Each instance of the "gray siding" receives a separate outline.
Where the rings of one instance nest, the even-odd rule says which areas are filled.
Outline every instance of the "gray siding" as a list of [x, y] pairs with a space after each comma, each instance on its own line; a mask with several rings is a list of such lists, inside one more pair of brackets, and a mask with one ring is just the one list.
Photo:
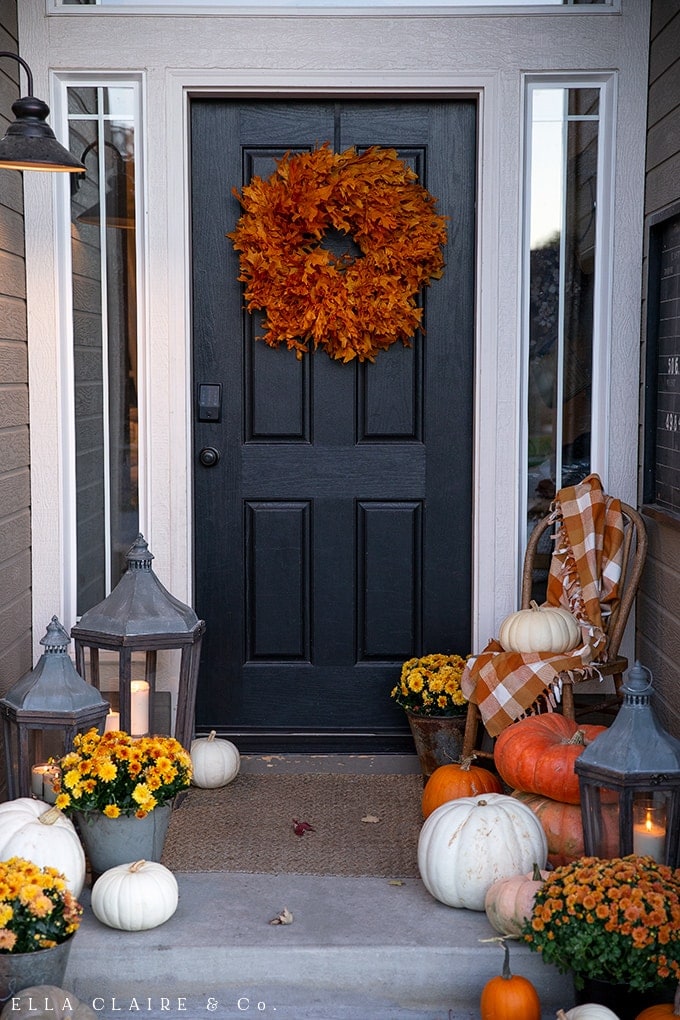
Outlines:
[[[0, 694], [5, 693], [31, 666], [31, 558], [28, 390], [22, 175], [18, 171], [0, 170]], [[4, 134], [12, 115], [10, 106], [19, 95], [19, 64], [5, 57], [0, 63], [0, 136]], [[17, 17], [16, 0], [0, 0], [0, 50], [17, 51]], [[6, 798], [4, 751], [0, 766], [0, 801]]]
[[[656, 693], [656, 708], [665, 727], [680, 737], [680, 520], [668, 513], [658, 513], [643, 507], [650, 542], [649, 555], [637, 604], [637, 653], [641, 662], [652, 670]], [[680, 0], [653, 0], [650, 39], [650, 62], [645, 211], [647, 219], [680, 201]], [[647, 258], [645, 253], [642, 278], [647, 282]], [[642, 364], [645, 364], [645, 338], [643, 334]]]

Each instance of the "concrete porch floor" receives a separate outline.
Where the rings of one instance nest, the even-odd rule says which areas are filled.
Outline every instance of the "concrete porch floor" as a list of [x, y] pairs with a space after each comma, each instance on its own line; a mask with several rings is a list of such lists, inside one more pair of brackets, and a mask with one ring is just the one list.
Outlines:
[[[89, 910], [89, 890], [84, 891], [85, 916], [71, 952], [64, 986], [107, 1019], [140, 1014], [155, 1020], [268, 1016], [276, 1020], [468, 1020], [479, 1017], [479, 996], [484, 983], [500, 971], [504, 954], [498, 944], [483, 941], [496, 935], [483, 913], [452, 909], [434, 900], [418, 879], [406, 879], [398, 886], [389, 879], [244, 873], [176, 874], [181, 896], [176, 914], [164, 925], [146, 932], [120, 932], [100, 924]], [[419, 772], [417, 759], [411, 756], [268, 755], [242, 757], [242, 772]], [[572, 983], [519, 943], [511, 943], [511, 967], [534, 983], [541, 998], [544, 1020], [554, 1017], [558, 1008], [573, 1006]], [[285, 907], [295, 918], [289, 926], [268, 924]]]

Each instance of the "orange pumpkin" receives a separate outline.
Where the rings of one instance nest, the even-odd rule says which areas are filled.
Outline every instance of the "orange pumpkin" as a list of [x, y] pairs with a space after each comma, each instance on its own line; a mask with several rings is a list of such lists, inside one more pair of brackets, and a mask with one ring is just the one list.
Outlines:
[[662, 1004], [653, 1005], [644, 1009], [641, 1013], [637, 1014], [636, 1020], [661, 1020], [663, 1018], [680, 1016], [680, 989], [679, 993], [676, 997], [677, 1005], [671, 1002]]
[[503, 789], [499, 778], [487, 769], [472, 764], [474, 756], [463, 759], [459, 762], [439, 766], [430, 776], [423, 791], [422, 802], [422, 810], [423, 818], [427, 818], [435, 809], [450, 800], [487, 793], [502, 793]]
[[579, 782], [574, 769], [574, 762], [582, 752], [606, 727], [597, 725], [579, 725], [559, 714], [552, 712], [525, 718], [507, 727], [497, 738], [494, 751], [495, 765], [502, 779], [511, 787], [524, 792], [538, 794], [559, 802], [573, 804], [580, 804]]
[[511, 973], [509, 965], [509, 947], [505, 944], [505, 954], [502, 974], [489, 980], [484, 987], [481, 994], [480, 1007], [481, 1020], [541, 1020], [541, 1008], [538, 994], [534, 986], [528, 979]]
[[[527, 805], [536, 815], [541, 823], [548, 843], [548, 861], [555, 867], [572, 862], [585, 854], [581, 811], [580, 806], [560, 802], [535, 794], [513, 791], [512, 796]], [[603, 811], [608, 845], [612, 856], [616, 856], [618, 843], [618, 817], [616, 805], [605, 805]]]

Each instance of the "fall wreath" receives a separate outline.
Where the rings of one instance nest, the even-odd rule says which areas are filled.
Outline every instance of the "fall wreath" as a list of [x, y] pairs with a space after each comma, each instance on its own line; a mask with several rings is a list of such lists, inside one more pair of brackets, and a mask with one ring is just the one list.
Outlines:
[[[334, 154], [327, 144], [311, 152], [284, 155], [267, 181], [255, 176], [241, 191], [233, 189], [244, 210], [234, 231], [228, 234], [240, 256], [240, 281], [244, 282], [247, 310], [264, 312], [262, 339], [273, 348], [285, 343], [300, 359], [312, 343], [339, 361], [373, 361], [377, 352], [400, 340], [407, 346], [421, 325], [422, 311], [415, 300], [421, 288], [444, 273], [442, 246], [446, 240], [446, 217], [435, 213], [435, 199], [417, 181], [417, 175], [399, 159], [395, 150], [374, 146], [359, 154], [353, 149]], [[328, 232], [352, 238], [357, 254], [335, 254], [322, 245]]]

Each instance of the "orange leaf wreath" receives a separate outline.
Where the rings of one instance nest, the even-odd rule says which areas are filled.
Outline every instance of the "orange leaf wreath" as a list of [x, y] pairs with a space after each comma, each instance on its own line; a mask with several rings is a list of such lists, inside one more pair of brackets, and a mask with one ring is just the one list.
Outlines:
[[[353, 148], [337, 154], [326, 144], [314, 151], [286, 155], [277, 161], [277, 169], [266, 181], [256, 175], [241, 193], [233, 189], [244, 210], [234, 231], [228, 234], [240, 256], [240, 281], [244, 283], [247, 310], [265, 312], [263, 341], [275, 348], [284, 343], [300, 359], [311, 343], [341, 362], [372, 360], [400, 338], [406, 347], [421, 325], [422, 311], [415, 300], [421, 288], [444, 273], [442, 246], [446, 241], [446, 217], [435, 213], [435, 199], [417, 181], [417, 175], [399, 159], [395, 150], [372, 146], [359, 155]], [[361, 253], [355, 258], [349, 253], [337, 255], [321, 246], [329, 229], [350, 236]]]

